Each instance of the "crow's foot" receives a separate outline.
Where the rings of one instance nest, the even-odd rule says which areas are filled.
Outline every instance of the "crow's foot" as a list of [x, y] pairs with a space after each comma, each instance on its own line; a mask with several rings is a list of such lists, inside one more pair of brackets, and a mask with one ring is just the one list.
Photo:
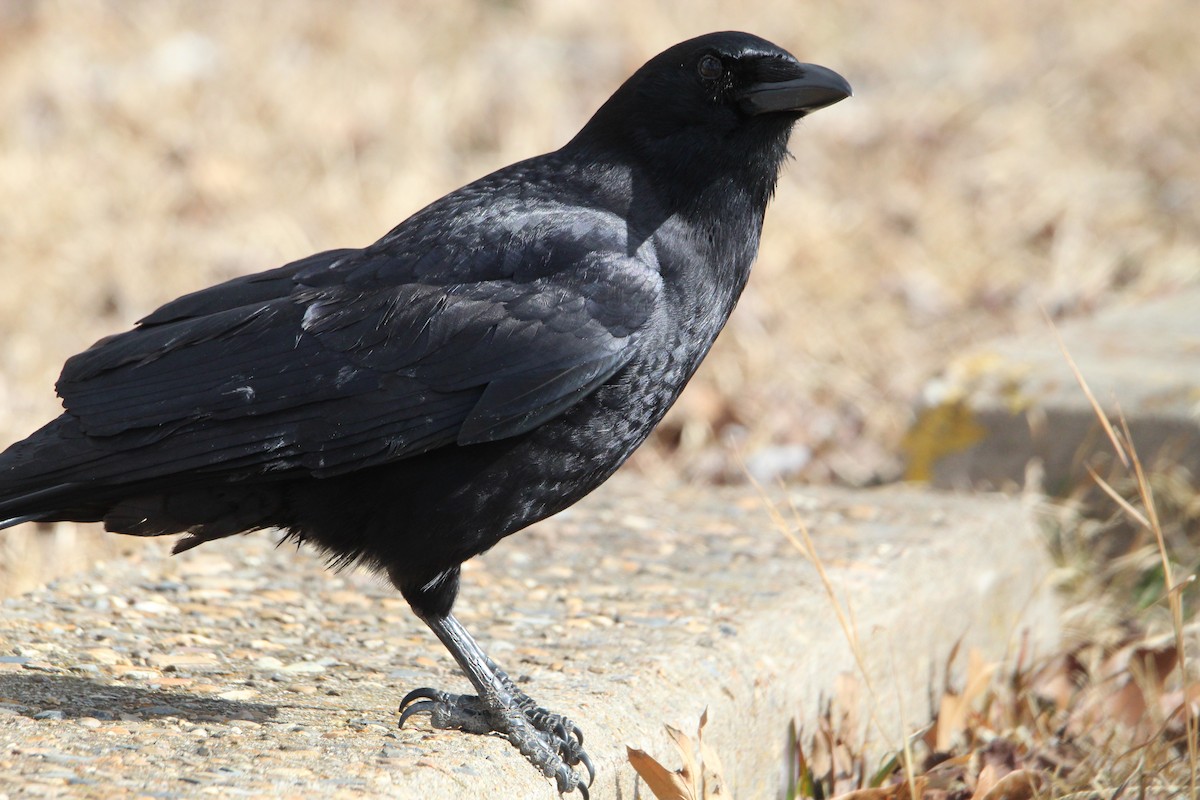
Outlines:
[[[453, 729], [478, 734], [496, 733], [504, 737], [520, 751], [532, 765], [545, 775], [555, 780], [559, 791], [564, 794], [577, 788], [586, 800], [595, 772], [590, 759], [582, 748], [583, 735], [579, 728], [567, 718], [547, 711], [518, 689], [502, 671], [497, 670], [497, 676], [511, 695], [508, 705], [501, 700], [492, 705], [475, 695], [455, 695], [429, 688], [418, 689], [409, 693], [400, 704], [400, 728], [412, 715], [429, 712], [432, 726], [438, 729]], [[586, 783], [573, 768], [581, 764], [589, 775]]]

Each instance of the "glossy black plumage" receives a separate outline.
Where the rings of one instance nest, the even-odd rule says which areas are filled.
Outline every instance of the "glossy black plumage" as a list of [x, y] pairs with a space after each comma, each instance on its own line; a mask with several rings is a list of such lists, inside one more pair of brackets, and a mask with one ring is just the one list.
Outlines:
[[[57, 384], [65, 414], [0, 457], [0, 526], [31, 520], [102, 520], [111, 531], [141, 535], [186, 533], [176, 550], [248, 530], [276, 526], [346, 562], [361, 561], [384, 571], [456, 656], [483, 699], [421, 695], [436, 724], [473, 730], [471, 720], [528, 702], [450, 617], [461, 563], [519, 529], [569, 506], [612, 474], [652, 430], [690, 378], [728, 317], [747, 279], [792, 126], [803, 114], [849, 96], [845, 80], [748, 34], [723, 33], [684, 42], [656, 57], [625, 83], [572, 141], [558, 151], [504, 168], [430, 204], [369, 247], [331, 251], [184, 296], [68, 361]], [[577, 742], [535, 721], [531, 730], [500, 730], [565, 791], [581, 785], [569, 765], [588, 762]]]

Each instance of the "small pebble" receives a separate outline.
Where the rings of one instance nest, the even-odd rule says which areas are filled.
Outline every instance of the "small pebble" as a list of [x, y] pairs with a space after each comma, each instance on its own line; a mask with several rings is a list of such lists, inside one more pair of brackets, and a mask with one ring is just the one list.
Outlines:
[[180, 710], [174, 706], [164, 705], [159, 705], [140, 709], [140, 712], [145, 715], [158, 716], [176, 716], [181, 714]]
[[133, 609], [144, 614], [159, 616], [159, 615], [178, 614], [179, 610], [176, 606], [155, 601], [141, 601], [133, 604]]

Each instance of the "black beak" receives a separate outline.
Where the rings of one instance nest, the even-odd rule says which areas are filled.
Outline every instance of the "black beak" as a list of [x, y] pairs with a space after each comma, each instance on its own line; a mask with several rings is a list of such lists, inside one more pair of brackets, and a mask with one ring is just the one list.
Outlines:
[[793, 65], [797, 77], [784, 80], [765, 81], [751, 85], [740, 95], [742, 110], [753, 115], [781, 112], [788, 112], [803, 115], [836, 103], [852, 95], [852, 89], [846, 79], [832, 70], [815, 64], [797, 63]]

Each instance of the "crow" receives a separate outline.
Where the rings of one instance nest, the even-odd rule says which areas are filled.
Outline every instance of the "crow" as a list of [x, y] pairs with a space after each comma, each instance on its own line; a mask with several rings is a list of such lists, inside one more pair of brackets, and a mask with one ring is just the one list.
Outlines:
[[648, 435], [682, 391], [728, 319], [746, 283], [793, 126], [802, 116], [851, 96], [847, 80], [751, 34], [722, 31], [671, 46], [635, 72], [562, 149], [505, 167], [435, 201], [365, 248], [331, 250], [182, 296], [67, 361], [56, 386], [65, 412], [0, 455], [0, 528], [33, 521], [103, 522], [107, 531], [142, 536], [181, 534], [174, 552], [247, 531], [275, 528], [324, 552], [335, 566], [359, 563], [384, 573], [453, 656], [477, 693], [468, 696], [418, 688], [401, 701], [399, 723], [426, 712], [435, 728], [501, 734], [564, 794], [578, 788], [584, 797], [595, 773], [578, 726], [532, 701], [489, 657], [452, 614], [462, 563], [523, 528], [570, 506], [604, 482]]

